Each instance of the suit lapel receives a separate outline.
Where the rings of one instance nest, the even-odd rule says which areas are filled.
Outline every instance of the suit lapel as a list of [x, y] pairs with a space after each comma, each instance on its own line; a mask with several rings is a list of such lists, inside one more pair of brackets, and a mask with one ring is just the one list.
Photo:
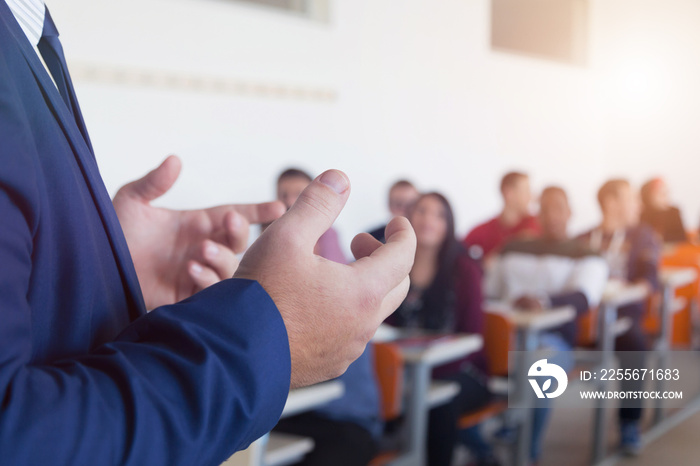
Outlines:
[[[75, 114], [73, 117], [84, 140], [91, 154], [95, 157], [89, 136], [82, 114], [69, 71], [65, 68], [65, 76], [68, 93], [68, 98], [71, 102]], [[50, 19], [50, 13], [47, 6], [46, 9], [46, 14]]]
[[71, 147], [93, 199], [112, 247], [125, 287], [130, 295], [132, 318], [136, 318], [145, 312], [145, 305], [128, 247], [110, 198], [102, 181], [90, 143], [83, 125], [84, 137], [78, 125], [83, 120], [78, 107], [76, 117], [70, 112], [36, 53], [16, 21], [11, 11], [4, 1], [0, 0], [0, 15], [24, 56], [38, 84], [41, 88], [46, 104], [62, 129]]

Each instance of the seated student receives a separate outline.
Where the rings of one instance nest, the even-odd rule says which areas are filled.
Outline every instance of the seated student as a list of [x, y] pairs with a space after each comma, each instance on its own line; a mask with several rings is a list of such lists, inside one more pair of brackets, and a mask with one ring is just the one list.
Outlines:
[[351, 364], [343, 375], [338, 378], [344, 385], [344, 392], [341, 397], [316, 410], [280, 420], [274, 431], [309, 437], [314, 440], [314, 448], [299, 464], [305, 466], [326, 466], [330, 465], [349, 466], [366, 466], [378, 452], [378, 444], [384, 427], [380, 417], [380, 409], [379, 394], [374, 367], [373, 345], [370, 343], [361, 357]]
[[[417, 248], [414, 265], [410, 274], [411, 282], [409, 293], [400, 307], [386, 322], [391, 325], [406, 328], [417, 328], [441, 332], [454, 332], [483, 334], [484, 318], [482, 310], [481, 283], [482, 274], [478, 262], [471, 257], [455, 238], [453, 213], [448, 201], [439, 193], [429, 193], [421, 196], [409, 211], [408, 217], [416, 232]], [[433, 466], [450, 465], [458, 435], [457, 422], [460, 414], [481, 407], [489, 401], [491, 395], [487, 387], [487, 360], [482, 350], [462, 360], [437, 369], [435, 376], [456, 381], [461, 385], [461, 392], [450, 402], [431, 410], [429, 418], [428, 456], [426, 464]], [[490, 447], [481, 439], [477, 427], [464, 433], [464, 439], [480, 465], [497, 465]]]
[[[399, 180], [392, 185], [389, 191], [388, 206], [392, 217], [401, 216], [405, 217], [409, 208], [419, 196], [420, 194], [413, 184], [409, 181], [405, 180]], [[386, 224], [369, 232], [373, 237], [382, 242], [385, 242], [385, 232]]]
[[650, 226], [659, 234], [663, 242], [668, 243], [687, 241], [687, 237], [679, 209], [670, 204], [669, 191], [667, 186], [663, 179], [659, 178], [654, 178], [643, 185], [641, 189], [641, 195], [643, 207], [640, 220], [641, 222]]
[[539, 234], [540, 229], [536, 218], [530, 214], [531, 191], [528, 175], [518, 172], [509, 172], [501, 179], [500, 189], [504, 204], [501, 213], [496, 217], [476, 227], [470, 231], [463, 241], [466, 247], [475, 254], [487, 258], [511, 239], [519, 237], [531, 237]]
[[[296, 168], [288, 168], [279, 175], [277, 182], [277, 198], [284, 203], [287, 209], [291, 207], [305, 188], [311, 183], [312, 179], [308, 173]], [[347, 263], [347, 260], [340, 246], [337, 232], [332, 227], [322, 235], [317, 244], [314, 253], [320, 256], [338, 263]]]
[[[539, 311], [549, 308], [572, 305], [580, 315], [599, 303], [608, 277], [608, 269], [605, 260], [578, 241], [569, 237], [568, 228], [571, 212], [565, 191], [558, 187], [548, 187], [541, 194], [539, 220], [542, 230], [540, 238], [526, 240], [515, 240], [505, 245], [498, 257], [492, 261], [486, 274], [485, 289], [487, 297], [512, 302], [515, 308], [532, 311]], [[577, 333], [576, 322], [573, 321], [540, 336], [541, 345], [560, 351], [570, 351], [574, 346]], [[537, 408], [534, 413], [531, 449], [531, 460], [536, 463], [540, 456], [542, 439], [550, 409]], [[568, 370], [573, 366], [573, 359], [567, 354], [558, 353], [554, 362]]]
[[[349, 366], [345, 373], [338, 378], [344, 384], [344, 392], [343, 396], [316, 410], [281, 420], [275, 428], [276, 431], [309, 437], [314, 440], [314, 448], [299, 464], [306, 466], [323, 466], [331, 464], [343, 466], [365, 466], [374, 456], [378, 449], [378, 440], [382, 431], [382, 423], [380, 417], [379, 394], [374, 368], [373, 346], [370, 342], [363, 354]], [[277, 181], [277, 197], [289, 209], [312, 180], [307, 173], [295, 168], [291, 168], [282, 172]], [[346, 263], [346, 259], [339, 246], [337, 233], [332, 227], [319, 240], [316, 246], [315, 253], [322, 257], [337, 262]]]
[[[658, 290], [658, 273], [661, 245], [656, 234], [649, 226], [639, 223], [639, 205], [637, 197], [628, 181], [623, 179], [614, 179], [605, 183], [598, 192], [598, 200], [603, 216], [602, 224], [580, 237], [583, 242], [605, 258], [609, 266], [611, 279], [632, 283], [644, 283], [651, 291]], [[619, 315], [629, 317], [632, 322], [631, 328], [616, 339], [615, 346], [616, 351], [634, 351], [641, 352], [636, 355], [628, 353], [620, 359], [621, 367], [627, 369], [644, 368], [645, 360], [643, 351], [647, 350], [646, 338], [641, 327], [641, 320], [647, 304], [646, 300], [623, 307], [619, 311]], [[619, 414], [621, 434], [621, 448], [626, 455], [638, 455], [641, 450], [640, 422], [642, 410], [638, 403], [623, 400]], [[641, 381], [622, 381], [622, 390], [640, 390], [643, 385]]]

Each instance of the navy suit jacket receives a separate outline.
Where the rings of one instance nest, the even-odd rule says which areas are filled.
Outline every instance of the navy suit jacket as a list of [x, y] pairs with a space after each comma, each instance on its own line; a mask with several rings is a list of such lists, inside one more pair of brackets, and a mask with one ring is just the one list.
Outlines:
[[287, 334], [279, 312], [266, 292], [255, 281], [227, 280], [175, 305], [161, 307], [147, 314], [128, 248], [106, 189], [102, 182], [81, 116], [73, 117], [5, 2], [0, 0], [0, 399], [0, 465], [66, 464], [216, 465], [272, 428], [279, 418], [288, 393], [291, 369]]

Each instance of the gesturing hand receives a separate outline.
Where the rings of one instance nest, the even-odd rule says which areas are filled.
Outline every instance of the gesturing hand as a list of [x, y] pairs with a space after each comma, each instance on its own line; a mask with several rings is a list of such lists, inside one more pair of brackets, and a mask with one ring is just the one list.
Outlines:
[[338, 376], [360, 355], [382, 321], [400, 305], [409, 288], [408, 274], [413, 264], [416, 242], [413, 230], [406, 218], [395, 218], [386, 228], [387, 241], [384, 245], [366, 233], [355, 236], [352, 249], [357, 261], [349, 265], [335, 263], [314, 254], [314, 247], [320, 237], [332, 224], [347, 200], [350, 190], [349, 182], [342, 172], [332, 170], [322, 174], [309, 185], [286, 214], [272, 224], [251, 247], [245, 255], [234, 277], [257, 280], [274, 300], [286, 325], [292, 360], [292, 387], [303, 386]]
[[171, 155], [160, 166], [143, 177], [122, 187], [114, 197], [113, 203], [127, 241], [148, 309], [179, 301], [222, 279], [231, 277], [238, 266], [236, 254], [243, 251], [247, 245], [250, 224], [273, 221], [284, 212], [284, 207], [278, 202], [250, 205], [225, 205], [202, 210], [186, 210], [182, 211], [153, 207], [149, 202], [161, 196], [171, 188], [179, 175], [181, 164], [177, 157]]

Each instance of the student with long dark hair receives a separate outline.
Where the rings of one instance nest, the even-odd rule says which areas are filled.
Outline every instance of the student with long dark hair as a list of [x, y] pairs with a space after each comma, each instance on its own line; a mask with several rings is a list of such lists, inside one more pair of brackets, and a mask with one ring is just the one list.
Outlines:
[[[479, 264], [455, 238], [453, 212], [447, 199], [439, 193], [433, 192], [420, 196], [407, 215], [416, 233], [417, 247], [414, 265], [410, 274], [411, 286], [408, 295], [397, 311], [386, 322], [403, 328], [417, 328], [439, 332], [483, 334], [484, 318], [482, 307], [482, 272]], [[454, 448], [459, 436], [457, 421], [460, 414], [477, 408], [487, 403], [491, 396], [487, 387], [488, 366], [484, 351], [480, 351], [461, 360], [436, 369], [435, 377], [457, 381], [461, 387], [460, 393], [450, 402], [435, 408], [430, 413], [427, 464], [433, 466], [450, 465]], [[464, 432], [462, 437], [480, 465], [496, 464], [491, 449], [480, 437], [477, 427]]]

